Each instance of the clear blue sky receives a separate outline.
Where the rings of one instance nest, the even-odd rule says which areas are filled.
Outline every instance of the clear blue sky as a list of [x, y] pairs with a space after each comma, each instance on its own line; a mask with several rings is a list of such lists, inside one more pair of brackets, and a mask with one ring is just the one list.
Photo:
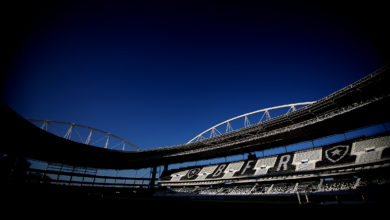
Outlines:
[[[143, 149], [181, 144], [185, 143], [199, 133], [213, 125], [235, 116], [262, 108], [291, 103], [317, 100], [361, 78], [387, 63], [381, 43], [375, 30], [379, 17], [372, 17], [377, 6], [367, 7], [361, 4], [358, 8], [328, 3], [296, 3], [276, 2], [271, 4], [219, 1], [180, 1], [186, 3], [154, 1], [130, 1], [126, 2], [108, 1], [66, 1], [48, 4], [32, 3], [10, 7], [21, 14], [12, 14], [11, 18], [16, 24], [6, 26], [16, 33], [7, 51], [9, 55], [3, 73], [2, 100], [14, 110], [24, 117], [64, 121], [86, 125], [110, 132], [131, 142]], [[363, 13], [367, 9], [373, 13]]]

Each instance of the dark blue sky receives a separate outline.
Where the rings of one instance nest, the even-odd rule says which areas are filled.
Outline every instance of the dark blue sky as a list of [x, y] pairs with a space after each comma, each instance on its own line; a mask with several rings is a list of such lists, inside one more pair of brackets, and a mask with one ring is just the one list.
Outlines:
[[179, 2], [131, 1], [124, 2], [110, 1], [66, 1], [58, 3], [29, 3], [25, 5], [9, 6], [12, 12], [8, 18], [9, 38], [8, 55], [3, 61], [3, 73], [2, 100], [23, 117], [66, 121], [86, 125], [107, 131], [125, 139], [144, 149], [185, 143], [199, 133], [215, 124], [235, 116], [262, 108], [291, 103], [317, 100], [359, 79], [386, 64], [387, 60], [377, 31], [381, 17], [374, 12], [379, 6], [360, 5], [353, 7], [328, 3], [290, 3], [282, 2], [253, 4], [242, 1], [233, 3], [225, 1], [186, 1]]

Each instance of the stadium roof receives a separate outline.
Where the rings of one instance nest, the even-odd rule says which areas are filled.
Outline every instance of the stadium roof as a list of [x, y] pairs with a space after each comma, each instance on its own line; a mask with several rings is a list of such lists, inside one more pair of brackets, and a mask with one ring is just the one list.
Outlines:
[[2, 105], [3, 128], [7, 128], [3, 133], [3, 153], [12, 153], [27, 157], [45, 161], [62, 163], [79, 166], [120, 169], [141, 168], [183, 162], [207, 159], [256, 151], [295, 143], [344, 132], [355, 128], [388, 121], [390, 117], [390, 89], [389, 84], [390, 75], [388, 67], [384, 67], [356, 82], [312, 104], [285, 115], [270, 120], [262, 123], [194, 143], [185, 144], [177, 146], [166, 147], [140, 151], [121, 151], [99, 148], [58, 137], [37, 127], [11, 110], [7, 106]]

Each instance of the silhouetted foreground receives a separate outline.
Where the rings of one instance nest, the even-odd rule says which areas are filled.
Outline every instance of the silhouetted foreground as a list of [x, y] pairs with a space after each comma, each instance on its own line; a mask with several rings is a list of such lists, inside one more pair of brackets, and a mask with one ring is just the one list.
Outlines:
[[123, 212], [131, 212], [132, 215], [139, 213], [143, 216], [164, 216], [167, 212], [176, 215], [181, 214], [202, 216], [202, 213], [217, 214], [218, 216], [243, 215], [262, 215], [271, 213], [276, 216], [285, 215], [296, 215], [297, 211], [306, 213], [305, 215], [310, 213], [318, 215], [320, 210], [321, 215], [330, 216], [333, 214], [355, 216], [366, 215], [373, 212], [378, 213], [387, 213], [389, 191], [386, 187], [366, 197], [363, 201], [359, 195], [340, 195], [336, 197], [333, 195], [318, 197], [311, 197], [311, 202], [306, 204], [298, 204], [296, 197], [207, 197], [200, 198], [190, 197], [157, 197], [153, 196], [153, 191], [149, 190], [140, 190], [109, 188], [91, 188], [48, 185], [39, 185], [31, 184], [29, 185], [18, 185], [2, 187], [1, 192], [2, 196], [1, 198], [4, 210], [44, 210], [44, 212], [73, 212], [80, 211], [86, 213], [90, 212], [94, 215], [100, 212], [114, 211]]

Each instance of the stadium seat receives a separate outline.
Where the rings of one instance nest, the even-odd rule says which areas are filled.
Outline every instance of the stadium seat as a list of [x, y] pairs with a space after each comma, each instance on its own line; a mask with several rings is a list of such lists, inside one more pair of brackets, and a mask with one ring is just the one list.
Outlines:
[[256, 170], [254, 175], [256, 176], [259, 175], [263, 175], [267, 174], [269, 168], [274, 167], [277, 158], [275, 155], [274, 157], [270, 157], [258, 159], [258, 160], [255, 165], [254, 169]]
[[295, 153], [294, 156], [292, 164], [296, 166], [296, 171], [310, 170], [315, 169], [315, 166], [316, 162], [321, 160], [322, 158], [322, 148], [316, 148], [318, 149], [313, 149], [305, 151]]
[[225, 179], [232, 178], [234, 174], [240, 170], [244, 163], [245, 162], [242, 161], [238, 162], [230, 163], [226, 168], [224, 172], [226, 174], [221, 178]]
[[198, 181], [205, 180], [205, 179], [208, 175], [212, 174], [217, 167], [217, 165], [213, 165], [211, 166], [207, 166], [202, 168], [200, 172], [198, 174], [197, 178], [194, 180]]
[[382, 153], [385, 148], [389, 148], [390, 146], [390, 136], [384, 136], [386, 137], [381, 137], [370, 139], [354, 142], [352, 145], [351, 153], [352, 155], [356, 155], [356, 162], [354, 163], [364, 163], [376, 161], [381, 159]]

